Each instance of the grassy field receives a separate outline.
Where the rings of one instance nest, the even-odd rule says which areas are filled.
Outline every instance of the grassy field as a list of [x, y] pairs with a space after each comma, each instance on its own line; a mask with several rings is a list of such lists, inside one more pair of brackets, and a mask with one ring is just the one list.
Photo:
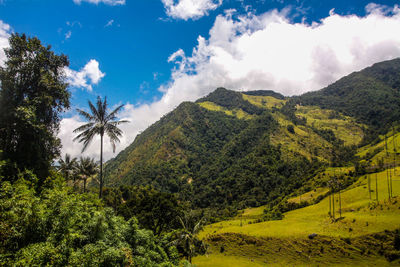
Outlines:
[[253, 115], [247, 113], [241, 109], [236, 109], [230, 110], [218, 105], [214, 103], [209, 101], [204, 101], [206, 102], [202, 102], [198, 103], [200, 106], [206, 109], [211, 111], [215, 111], [224, 112], [226, 115], [238, 117], [236, 118], [240, 119], [252, 119], [253, 117]]
[[[400, 177], [396, 176], [392, 181], [394, 198], [389, 202], [388, 195], [386, 171], [371, 175], [371, 200], [368, 190], [368, 176], [362, 176], [351, 186], [341, 192], [342, 217], [339, 216], [339, 194], [335, 194], [335, 223], [328, 215], [329, 207], [328, 196], [317, 204], [285, 213], [283, 220], [273, 221], [268, 221], [256, 223], [257, 219], [262, 218], [264, 207], [252, 208], [244, 210], [236, 217], [231, 220], [219, 222], [205, 227], [199, 236], [203, 239], [211, 240], [210, 254], [194, 258], [196, 266], [256, 266], [275, 265], [279, 266], [286, 265], [307, 265], [307, 259], [302, 255], [297, 255], [296, 251], [302, 251], [300, 243], [304, 246], [310, 254], [315, 253], [319, 245], [329, 243], [328, 248], [337, 246], [337, 250], [344, 250], [345, 259], [340, 258], [334, 249], [330, 254], [326, 252], [322, 255], [313, 257], [312, 264], [317, 265], [327, 262], [331, 265], [350, 266], [357, 263], [366, 266], [378, 265], [387, 267], [388, 263], [383, 257], [371, 253], [366, 256], [354, 256], [354, 247], [337, 243], [349, 238], [353, 240], [360, 240], [371, 234], [387, 231], [392, 231], [400, 227]], [[320, 240], [321, 244], [314, 244], [307, 237], [313, 232], [326, 241]], [[283, 246], [289, 247], [295, 252], [276, 252], [271, 254], [270, 250]], [[239, 244], [244, 241], [237, 241], [248, 238], [252, 239], [245, 244], [252, 244], [253, 248], [246, 248]], [[378, 201], [376, 201], [375, 177], [378, 183]], [[359, 241], [361, 247], [367, 241]], [[310, 196], [312, 192], [308, 192], [303, 197]], [[234, 237], [235, 241], [228, 241]], [[225, 247], [221, 253], [221, 246]], [[324, 189], [319, 189], [321, 194]], [[400, 174], [400, 169], [396, 172]], [[241, 239], [236, 236], [242, 236]]]
[[325, 194], [328, 193], [329, 189], [328, 188], [320, 187], [314, 190], [310, 191], [295, 197], [288, 199], [288, 202], [299, 203], [305, 201], [311, 203], [315, 200], [320, 196]]
[[[294, 126], [292, 122], [288, 121], [284, 115], [280, 113], [273, 113], [274, 119], [279, 123], [280, 127], [274, 132], [272, 134], [270, 138], [272, 144], [277, 145], [282, 145], [282, 153], [288, 157], [296, 156], [295, 153], [298, 153], [310, 160], [314, 157], [318, 158], [321, 161], [327, 161], [330, 156], [330, 152], [332, 145], [327, 141], [313, 131], [308, 127], [300, 125]], [[293, 125], [294, 132], [293, 134], [287, 130], [287, 125]]]
[[276, 108], [281, 108], [286, 102], [286, 100], [282, 100], [275, 98], [271, 96], [254, 96], [250, 95], [242, 94], [244, 100], [246, 100], [252, 104], [259, 107], [264, 108], [271, 109], [275, 107]]
[[[378, 181], [378, 195], [379, 203], [376, 205], [374, 197], [376, 196], [374, 175], [372, 175], [372, 183], [371, 201], [369, 197], [367, 182], [367, 177], [363, 176], [350, 188], [341, 192], [342, 212], [342, 219], [335, 223], [328, 217], [329, 205], [329, 201], [327, 197], [317, 204], [285, 213], [284, 219], [277, 221], [269, 221], [258, 223], [249, 223], [262, 216], [263, 208], [245, 210], [243, 218], [237, 217], [232, 220], [221, 222], [207, 226], [201, 234], [201, 237], [206, 237], [213, 234], [224, 233], [240, 233], [253, 236], [268, 237], [281, 237], [304, 236], [313, 233], [330, 236], [351, 237], [388, 230], [393, 230], [400, 226], [400, 201], [398, 200], [388, 203], [388, 194], [386, 176], [386, 172], [377, 173]], [[393, 195], [400, 195], [400, 177], [396, 176], [393, 180]], [[338, 194], [335, 194], [336, 217], [339, 218], [339, 201]]]
[[344, 144], [347, 145], [359, 144], [364, 136], [362, 129], [364, 126], [356, 122], [353, 118], [343, 115], [331, 110], [324, 109], [314, 106], [298, 106], [297, 108], [296, 115], [300, 117], [305, 117], [307, 120], [307, 125], [314, 127], [318, 129], [327, 129], [332, 130], [336, 137], [344, 141]]
[[[378, 165], [378, 160], [383, 158], [384, 164], [393, 164], [395, 160], [395, 155], [399, 163], [400, 161], [400, 156], [399, 158], [400, 150], [400, 133], [395, 133], [394, 135], [392, 131], [387, 134], [387, 139], [385, 143], [385, 136], [379, 136], [380, 140], [378, 143], [371, 145], [364, 146], [359, 149], [357, 155], [361, 158], [370, 158], [371, 164], [374, 165]], [[387, 153], [386, 150], [386, 142], [387, 144]]]

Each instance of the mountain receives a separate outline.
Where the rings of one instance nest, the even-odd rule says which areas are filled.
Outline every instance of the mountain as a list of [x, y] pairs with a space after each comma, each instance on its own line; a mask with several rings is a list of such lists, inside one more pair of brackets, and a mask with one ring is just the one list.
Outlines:
[[347, 76], [319, 91], [307, 93], [297, 98], [297, 103], [304, 105], [316, 105], [323, 109], [331, 109], [355, 118], [360, 122], [369, 126], [369, 133], [370, 137], [368, 141], [376, 137], [379, 132], [381, 134], [387, 131], [393, 122], [398, 122], [400, 118], [400, 58], [392, 60], [378, 63], [359, 72], [355, 72]]
[[349, 75], [321, 90], [290, 98], [271, 91], [237, 92], [219, 88], [207, 96], [194, 102], [184, 102], [136, 137], [133, 143], [106, 164], [105, 175], [108, 186], [129, 185], [149, 185], [159, 190], [177, 194], [181, 200], [189, 201], [193, 208], [215, 207], [220, 208], [239, 208], [276, 203], [311, 179], [324, 166], [331, 164], [335, 166], [352, 165], [356, 160], [357, 146], [368, 143], [378, 137], [378, 133], [387, 131], [388, 125], [399, 120], [400, 88], [400, 59], [375, 64], [367, 69]]

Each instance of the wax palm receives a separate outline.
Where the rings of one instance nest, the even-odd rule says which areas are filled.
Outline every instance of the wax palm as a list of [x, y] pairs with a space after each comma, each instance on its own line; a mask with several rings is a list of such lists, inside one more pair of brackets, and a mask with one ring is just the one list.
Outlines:
[[100, 198], [102, 197], [103, 183], [102, 167], [103, 163], [103, 138], [105, 133], [109, 137], [114, 153], [115, 151], [116, 143], [121, 141], [119, 139], [122, 135], [122, 130], [118, 129], [118, 125], [129, 121], [123, 120], [117, 120], [116, 114], [122, 109], [124, 105], [119, 106], [111, 112], [109, 113], [107, 109], [107, 100], [105, 97], [103, 102], [99, 96], [95, 107], [89, 100], [88, 102], [91, 114], [81, 109], [77, 109], [78, 113], [85, 118], [89, 122], [74, 130], [75, 133], [81, 133], [73, 139], [77, 140], [81, 143], [83, 143], [83, 147], [82, 152], [84, 152], [92, 141], [96, 135], [100, 135], [100, 190], [99, 194]]
[[195, 236], [199, 233], [203, 226], [204, 221], [203, 218], [196, 222], [193, 217], [189, 216], [192, 214], [185, 214], [184, 218], [178, 217], [180, 223], [182, 228], [177, 233], [177, 238], [171, 243], [176, 246], [180, 245], [183, 249], [186, 255], [186, 259], [191, 263], [192, 259], [196, 252], [196, 249], [204, 249], [204, 244]]
[[60, 158], [59, 163], [59, 170], [66, 180], [70, 180], [72, 176], [74, 181], [75, 179], [75, 177], [73, 176], [76, 169], [77, 161], [77, 159], [75, 158], [70, 158], [72, 157], [68, 154], [66, 154], [65, 157], [65, 159]]
[[92, 158], [88, 157], [80, 157], [80, 159], [77, 165], [77, 172], [78, 176], [84, 183], [84, 187], [83, 192], [87, 191], [86, 190], [86, 187], [87, 179], [94, 175], [98, 172], [98, 167], [97, 165]]

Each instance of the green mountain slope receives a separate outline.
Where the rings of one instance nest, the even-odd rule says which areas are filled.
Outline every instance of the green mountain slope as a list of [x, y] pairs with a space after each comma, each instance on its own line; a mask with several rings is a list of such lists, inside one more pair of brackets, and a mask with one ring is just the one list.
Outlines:
[[385, 131], [387, 125], [397, 120], [400, 115], [398, 107], [400, 103], [399, 83], [400, 79], [400, 59], [376, 64], [360, 72], [354, 73], [319, 91], [309, 93], [299, 97], [287, 98], [271, 91], [236, 92], [221, 88], [193, 103], [185, 102], [151, 126], [136, 138], [132, 144], [106, 164], [105, 175], [108, 186], [115, 186], [121, 184], [150, 185], [160, 190], [175, 193], [183, 200], [189, 201], [194, 208], [216, 207], [221, 208], [229, 207], [240, 208], [278, 202], [301, 187], [329, 164], [336, 166], [352, 166], [357, 152], [356, 145], [365, 144], [380, 131]]
[[301, 96], [296, 98], [298, 103], [302, 105], [315, 105], [325, 109], [331, 109], [355, 118], [362, 123], [370, 126], [370, 138], [376, 138], [377, 133], [383, 133], [389, 129], [391, 123], [400, 120], [400, 58], [375, 64], [359, 72], [353, 73], [341, 79], [329, 86], [319, 91], [307, 93]]

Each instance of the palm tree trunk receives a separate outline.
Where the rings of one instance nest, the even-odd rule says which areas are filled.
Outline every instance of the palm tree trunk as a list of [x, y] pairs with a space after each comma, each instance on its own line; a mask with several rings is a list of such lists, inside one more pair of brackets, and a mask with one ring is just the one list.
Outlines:
[[372, 175], [368, 174], [367, 178], [368, 176], [368, 186], [369, 198], [371, 201], [371, 177], [370, 176]]
[[84, 188], [83, 192], [85, 193], [86, 191], [86, 183], [87, 179], [85, 177], [84, 182]]
[[378, 176], [376, 172], [376, 201], [379, 202], [378, 195]]
[[100, 187], [99, 198], [102, 198], [103, 184], [103, 172], [102, 174], [103, 168], [103, 134], [99, 135], [101, 136], [101, 143], [100, 160]]

